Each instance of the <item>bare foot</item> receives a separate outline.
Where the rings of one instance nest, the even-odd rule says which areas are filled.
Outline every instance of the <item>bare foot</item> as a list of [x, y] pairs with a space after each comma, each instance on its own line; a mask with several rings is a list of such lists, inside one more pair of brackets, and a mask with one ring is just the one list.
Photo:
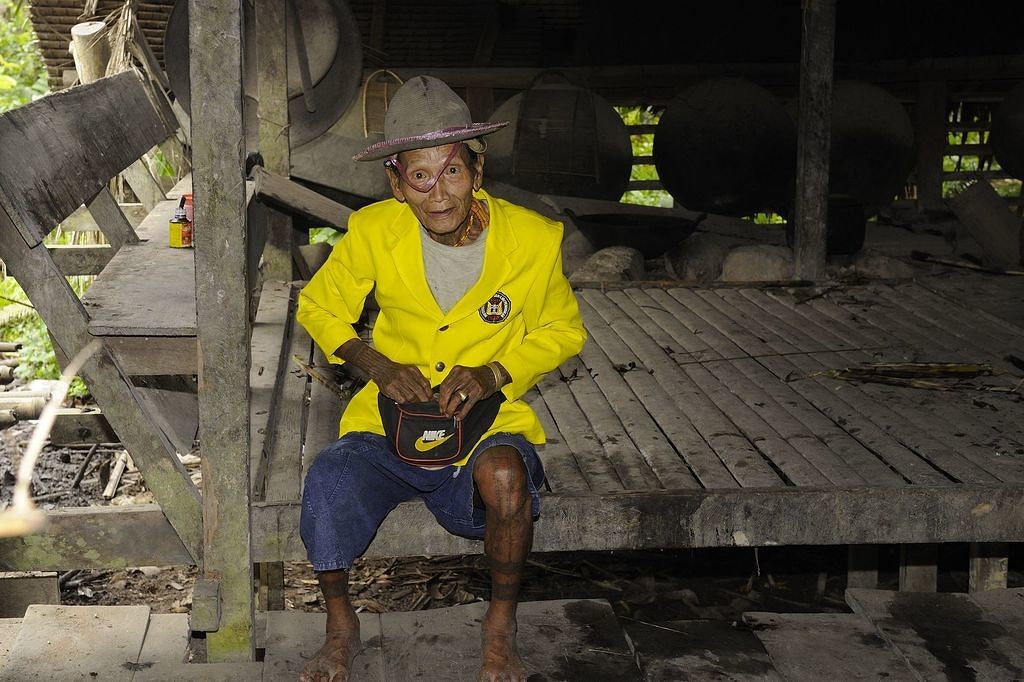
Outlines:
[[489, 611], [485, 616], [481, 627], [482, 643], [482, 665], [478, 678], [478, 682], [526, 682], [527, 677], [524, 665], [517, 651], [516, 642], [517, 627], [514, 618], [510, 622], [493, 616]]
[[329, 631], [324, 644], [314, 658], [307, 663], [299, 678], [299, 682], [348, 682], [350, 678], [351, 664], [362, 648], [358, 619], [354, 619], [354, 624], [346, 623]]

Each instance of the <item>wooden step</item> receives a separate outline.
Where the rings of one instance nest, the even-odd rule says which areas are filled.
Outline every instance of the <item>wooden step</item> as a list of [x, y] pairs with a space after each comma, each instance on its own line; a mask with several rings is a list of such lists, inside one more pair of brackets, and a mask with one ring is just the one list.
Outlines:
[[899, 654], [890, 648], [884, 639], [879, 636], [871, 622], [859, 615], [843, 613], [799, 613], [789, 614], [757, 612], [743, 614], [743, 620], [761, 642], [782, 679], [798, 682], [815, 682], [826, 679], [845, 680], [874, 680], [911, 681], [919, 679]]
[[782, 680], [760, 641], [748, 627], [725, 620], [682, 620], [669, 622], [649, 623], [634, 621], [625, 623], [625, 631], [646, 680], [730, 680], [736, 682], [769, 682]]
[[1024, 602], [1024, 589], [1014, 588], [975, 593], [900, 592], [851, 588], [846, 591], [846, 600], [853, 610], [868, 620], [891, 647], [901, 655], [922, 679], [1016, 680], [1024, 678], [1024, 623], [1020, 615]]
[[[361, 614], [361, 633], [365, 648], [356, 660], [355, 679], [368, 682], [376, 680], [441, 680], [455, 682], [476, 680], [480, 661], [480, 623], [487, 607], [486, 603], [479, 602], [449, 608], [378, 614]], [[607, 601], [595, 599], [525, 602], [518, 606], [518, 647], [531, 679], [640, 681], [641, 677], [618, 620]], [[325, 614], [288, 611], [268, 612], [264, 681], [293, 681], [309, 657], [317, 652], [323, 641]]]
[[23, 618], [0, 618], [0, 670], [2, 670], [5, 664], [19, 632]]
[[106, 682], [131, 682], [149, 621], [150, 611], [149, 606], [99, 606], [30, 605], [27, 610], [20, 629], [0, 673], [0, 680], [7, 682], [40, 679], [56, 681], [71, 680], [102, 680]]

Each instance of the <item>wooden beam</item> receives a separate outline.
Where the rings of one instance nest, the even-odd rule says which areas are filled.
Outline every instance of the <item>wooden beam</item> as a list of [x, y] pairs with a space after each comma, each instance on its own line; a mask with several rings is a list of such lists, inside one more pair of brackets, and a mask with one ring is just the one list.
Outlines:
[[246, 145], [243, 114], [242, 1], [209, 3], [190, 0], [189, 44], [190, 48], [190, 101], [204, 106], [192, 106], [192, 183], [195, 200], [195, 253], [197, 328], [200, 351], [199, 394], [199, 438], [202, 455], [204, 539], [203, 581], [217, 583], [219, 628], [207, 636], [207, 655], [210, 662], [255, 661], [253, 570], [250, 549], [249, 445], [250, 441], [249, 382], [251, 324], [247, 264], [245, 155]]
[[198, 346], [195, 336], [174, 337], [162, 336], [109, 336], [103, 338], [106, 344], [118, 359], [126, 374], [134, 376], [157, 375], [194, 375], [198, 373]]
[[[288, 25], [286, 15], [296, 5], [278, 0], [257, 0], [256, 5], [256, 23], [258, 50], [257, 62], [259, 150], [267, 170], [282, 176], [289, 176], [291, 168], [290, 159], [286, 33]], [[265, 278], [290, 282], [294, 277], [292, 250], [295, 239], [290, 216], [278, 212], [269, 212], [267, 216], [267, 237], [263, 252]], [[297, 23], [300, 17], [289, 17]]]
[[[791, 545], [879, 544], [939, 542], [1019, 542], [1024, 536], [1024, 516], [1018, 512], [1024, 501], [1023, 486], [914, 486], [895, 488], [818, 488], [736, 489], [633, 492], [606, 494], [544, 494], [540, 518], [535, 527], [534, 550], [539, 552]], [[387, 519], [367, 552], [367, 557], [463, 554], [482, 552], [482, 544], [451, 535], [438, 526], [420, 502], [402, 503]], [[303, 561], [307, 557], [298, 532], [299, 507], [298, 503], [253, 505], [253, 561]]]
[[825, 275], [826, 247], [826, 228], [828, 209], [829, 165], [836, 0], [804, 0], [802, 11], [802, 39], [798, 113], [794, 251], [795, 275], [797, 279], [811, 281], [822, 280]]
[[0, 205], [5, 209], [24, 240], [31, 246], [41, 241], [55, 226], [103, 188], [110, 179], [169, 135], [162, 119], [153, 107], [139, 77], [133, 72], [123, 72], [86, 85], [62, 90], [0, 115], [0, 147], [5, 150], [5, 159], [17, 159], [16, 163], [0, 163]]
[[[127, 380], [127, 375], [109, 349], [104, 348], [86, 363], [80, 374], [142, 473], [149, 487], [161, 503], [168, 518], [196, 559], [200, 556], [202, 541], [201, 508], [199, 494], [170, 444], [143, 409]], [[30, 248], [20, 235], [5, 211], [0, 210], [0, 255], [37, 309], [54, 341], [54, 350], [59, 358], [72, 358], [95, 339], [87, 330], [88, 319], [83, 305], [41, 243]]]
[[81, 275], [98, 275], [114, 255], [115, 251], [108, 243], [99, 245], [59, 245], [47, 246], [50, 255], [59, 270], [66, 276]]
[[260, 200], [275, 208], [322, 223], [323, 226], [330, 226], [342, 230], [347, 229], [347, 220], [353, 209], [336, 202], [321, 194], [302, 185], [257, 165], [252, 171], [251, 176], [255, 183], [255, 193]]
[[942, 198], [943, 160], [947, 143], [947, 119], [946, 114], [947, 94], [945, 82], [932, 80], [918, 82], [918, 93], [915, 116], [915, 128], [917, 206], [920, 211], [935, 211], [944, 209], [945, 205]]
[[47, 521], [42, 531], [29, 536], [0, 539], [0, 567], [4, 570], [53, 570], [122, 568], [149, 565], [193, 565], [194, 561], [158, 505], [134, 505], [132, 506], [70, 508], [47, 512]]
[[137, 243], [139, 239], [132, 225], [107, 187], [103, 187], [99, 192], [86, 202], [86, 207], [96, 222], [107, 241], [116, 252], [126, 243]]

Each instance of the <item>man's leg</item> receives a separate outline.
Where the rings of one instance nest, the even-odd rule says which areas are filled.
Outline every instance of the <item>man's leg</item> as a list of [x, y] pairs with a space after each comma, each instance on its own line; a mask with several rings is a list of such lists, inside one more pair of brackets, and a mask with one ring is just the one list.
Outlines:
[[526, 681], [525, 670], [516, 648], [516, 610], [521, 579], [526, 559], [531, 549], [533, 537], [532, 500], [528, 486], [526, 469], [519, 451], [512, 446], [494, 446], [481, 454], [473, 465], [474, 484], [485, 508], [486, 518], [484, 547], [491, 571], [492, 591], [490, 604], [482, 625], [482, 666], [479, 680], [487, 681], [508, 680], [514, 682]]
[[361, 643], [358, 617], [349, 599], [348, 590], [348, 572], [340, 570], [317, 572], [318, 583], [326, 604], [327, 620], [325, 643], [317, 654], [304, 669], [300, 677], [300, 682], [346, 682], [350, 679], [351, 663], [361, 649]]

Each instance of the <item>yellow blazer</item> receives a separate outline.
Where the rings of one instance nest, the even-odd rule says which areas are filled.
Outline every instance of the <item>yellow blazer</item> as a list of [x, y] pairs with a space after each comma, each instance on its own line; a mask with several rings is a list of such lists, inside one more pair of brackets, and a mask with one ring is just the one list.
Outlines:
[[[499, 432], [519, 433], [535, 444], [545, 443], [545, 433], [533, 409], [519, 398], [543, 377], [582, 349], [587, 336], [573, 291], [563, 272], [561, 250], [562, 224], [479, 190], [474, 196], [488, 203], [490, 219], [481, 278], [447, 314], [440, 310], [426, 282], [419, 222], [406, 204], [390, 199], [366, 206], [349, 217], [347, 234], [338, 241], [328, 259], [299, 293], [297, 318], [332, 363], [344, 362], [332, 353], [357, 334], [353, 326], [360, 318], [366, 297], [372, 290], [380, 311], [372, 331], [373, 347], [395, 362], [417, 366], [433, 387], [439, 385], [454, 365], [479, 366], [498, 360], [513, 379], [502, 390], [506, 398], [491, 429], [483, 437]], [[340, 420], [339, 435], [358, 430], [384, 434], [378, 407], [378, 388], [372, 380], [351, 399]]]

